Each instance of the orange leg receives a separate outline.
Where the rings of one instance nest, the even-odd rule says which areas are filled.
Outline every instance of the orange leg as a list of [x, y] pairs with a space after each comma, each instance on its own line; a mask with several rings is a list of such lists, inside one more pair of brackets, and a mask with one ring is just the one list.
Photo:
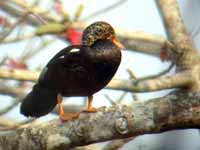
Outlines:
[[59, 114], [61, 121], [66, 121], [71, 120], [77, 118], [78, 118], [80, 113], [78, 112], [79, 113], [73, 112], [69, 112], [65, 113], [62, 106], [62, 95], [60, 94], [58, 94], [57, 97], [58, 106], [59, 110]]
[[88, 108], [83, 110], [83, 112], [85, 112], [92, 113], [97, 112], [96, 108], [92, 107], [93, 96], [89, 96], [88, 99]]

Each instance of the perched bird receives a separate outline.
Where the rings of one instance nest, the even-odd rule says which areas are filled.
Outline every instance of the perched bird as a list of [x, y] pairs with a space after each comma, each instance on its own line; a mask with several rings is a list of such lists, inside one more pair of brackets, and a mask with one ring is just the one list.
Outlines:
[[82, 41], [82, 45], [73, 45], [65, 48], [56, 54], [49, 62], [43, 70], [40, 76], [38, 82], [34, 86], [31, 92], [24, 98], [20, 108], [20, 112], [25, 116], [38, 117], [42, 116], [48, 113], [58, 104], [60, 119], [63, 121], [69, 120], [73, 118], [77, 118], [79, 116], [79, 112], [75, 113], [67, 113], [63, 111], [62, 102], [62, 96], [70, 97], [73, 96], [88, 96], [88, 108], [82, 111], [89, 112], [96, 112], [96, 109], [92, 107], [93, 94], [97, 92], [101, 89], [105, 87], [112, 78], [117, 70], [121, 60], [121, 50], [123, 46], [116, 38], [114, 30], [108, 23], [104, 22], [95, 22], [86, 28], [83, 32]]

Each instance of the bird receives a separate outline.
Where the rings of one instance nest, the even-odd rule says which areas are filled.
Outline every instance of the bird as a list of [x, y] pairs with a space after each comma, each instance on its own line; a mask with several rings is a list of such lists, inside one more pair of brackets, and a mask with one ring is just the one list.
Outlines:
[[[115, 32], [113, 28], [109, 23], [102, 21], [97, 21], [85, 28], [83, 32], [82, 39], [82, 43], [79, 45], [72, 45], [65, 48], [58, 52], [47, 64], [43, 69], [36, 84], [35, 84], [30, 92], [23, 98], [22, 103], [20, 107], [20, 113], [27, 117], [33, 117], [37, 118], [45, 115], [52, 111], [58, 103], [59, 116], [61, 121], [67, 121], [73, 119], [78, 118], [81, 112], [95, 113], [98, 110], [96, 108], [92, 107], [93, 97], [94, 94], [106, 86], [115, 74], [120, 64], [121, 60], [121, 51], [124, 47], [119, 41], [116, 36]], [[88, 106], [80, 112], [64, 112], [62, 104], [62, 97], [71, 97], [73, 96], [79, 96], [88, 97]]]

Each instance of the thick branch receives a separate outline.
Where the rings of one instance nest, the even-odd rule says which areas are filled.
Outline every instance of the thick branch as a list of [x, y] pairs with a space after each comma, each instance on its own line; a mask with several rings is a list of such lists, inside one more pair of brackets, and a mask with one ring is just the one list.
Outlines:
[[160, 8], [161, 13], [163, 17], [164, 22], [166, 27], [167, 33], [168, 31], [168, 36], [175, 46], [176, 47], [176, 51], [177, 53], [175, 54], [177, 58], [176, 62], [180, 68], [177, 69], [184, 68], [190, 68], [200, 62], [199, 56], [195, 50], [195, 48], [191, 39], [188, 33], [187, 32], [180, 14], [177, 1], [175, 0], [157, 0], [158, 5]]
[[[164, 22], [166, 26], [166, 30], [167, 28], [169, 38], [173, 41], [177, 48], [177, 50], [190, 49], [190, 47], [193, 47], [193, 43], [189, 36], [183, 23], [183, 21], [180, 14], [178, 5], [177, 0], [158, 0], [158, 3], [160, 7], [161, 12], [163, 16]], [[187, 47], [184, 47], [185, 46]]]
[[22, 81], [37, 81], [37, 80], [39, 76], [39, 72], [33, 72], [25, 70], [15, 69], [0, 69], [0, 78], [5, 79], [10, 79]]
[[172, 44], [164, 38], [164, 37], [149, 33], [140, 31], [141, 32], [138, 32], [128, 31], [116, 28], [116, 32], [120, 40], [125, 46], [128, 49], [132, 51], [141, 52], [147, 54], [149, 54], [155, 56], [160, 57], [161, 50], [170, 51], [172, 51], [173, 47], [173, 44]]
[[1, 149], [5, 149], [9, 150], [14, 149], [16, 150], [39, 149], [56, 150], [54, 149], [64, 150], [70, 147], [85, 145], [92, 143], [121, 138], [125, 138], [133, 136], [145, 134], [162, 132], [167, 130], [187, 128], [200, 128], [200, 108], [200, 96], [199, 92], [178, 91], [171, 94], [162, 98], [152, 100], [144, 102], [137, 102], [133, 104], [133, 107], [123, 106], [115, 106], [108, 108], [100, 108], [97, 113], [89, 114], [85, 113], [80, 115], [79, 119], [62, 123], [58, 120], [52, 120], [52, 121], [40, 124], [33, 124], [24, 126], [24, 128], [18, 129], [14, 132], [8, 133], [1, 135], [0, 140], [0, 145]]
[[137, 79], [136, 81], [132, 80], [117, 80], [113, 79], [107, 86], [107, 88], [126, 91], [133, 92], [148, 92], [162, 90], [167, 89], [178, 88], [182, 87], [182, 88], [190, 86], [194, 81], [195, 83], [196, 79], [194, 76], [194, 72], [189, 71], [185, 71], [176, 74], [172, 76], [165, 76], [153, 79], [145, 80], [137, 82]]

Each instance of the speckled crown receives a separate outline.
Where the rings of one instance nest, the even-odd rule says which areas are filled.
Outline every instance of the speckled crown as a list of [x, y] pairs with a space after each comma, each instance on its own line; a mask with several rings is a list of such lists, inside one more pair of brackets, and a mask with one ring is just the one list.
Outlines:
[[82, 40], [82, 44], [85, 45], [91, 46], [96, 40], [103, 39], [112, 39], [112, 38], [115, 34], [114, 30], [111, 25], [105, 22], [101, 21], [97, 22], [96, 22], [92, 24], [85, 29], [83, 33]]

